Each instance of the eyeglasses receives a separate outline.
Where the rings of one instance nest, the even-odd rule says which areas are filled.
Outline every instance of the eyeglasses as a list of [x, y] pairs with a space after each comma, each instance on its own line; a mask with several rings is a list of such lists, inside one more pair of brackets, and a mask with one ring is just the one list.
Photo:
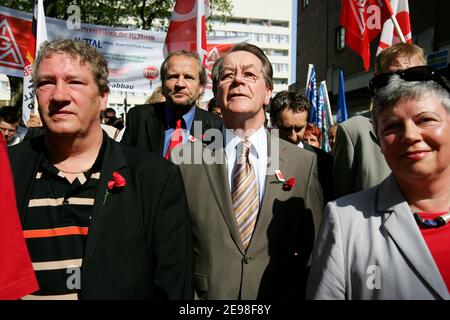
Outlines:
[[0, 131], [7, 133], [5, 132], [14, 133], [18, 130], [17, 129], [13, 129], [0, 127]]
[[[246, 68], [242, 70], [241, 71], [241, 75], [243, 80], [250, 83], [256, 83], [259, 78], [260, 80], [260, 78], [259, 74], [263, 72], [254, 68]], [[224, 84], [225, 83], [230, 83], [234, 81], [238, 73], [236, 70], [230, 69], [223, 69], [225, 70], [221, 70], [219, 74], [220, 78], [220, 83]]]
[[418, 66], [391, 73], [383, 73], [378, 75], [371, 79], [369, 83], [369, 89], [372, 95], [375, 95], [378, 90], [384, 87], [388, 84], [390, 78], [394, 75], [398, 75], [402, 79], [409, 82], [416, 81], [434, 81], [441, 85], [445, 89], [450, 93], [450, 88], [445, 79], [441, 75], [431, 68], [427, 66]]

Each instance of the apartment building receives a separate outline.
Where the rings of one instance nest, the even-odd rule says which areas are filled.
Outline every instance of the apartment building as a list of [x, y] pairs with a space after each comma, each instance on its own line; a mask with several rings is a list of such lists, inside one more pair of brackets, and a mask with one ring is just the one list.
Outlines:
[[243, 37], [247, 37], [249, 43], [256, 45], [262, 49], [266, 54], [271, 62], [274, 72], [274, 93], [288, 89], [288, 86], [291, 82], [291, 40], [292, 42], [291, 29], [292, 11], [294, 0], [231, 0], [233, 7], [233, 11], [231, 16], [226, 24], [221, 23], [216, 19], [212, 18], [212, 27], [213, 31], [209, 34], [216, 36]]

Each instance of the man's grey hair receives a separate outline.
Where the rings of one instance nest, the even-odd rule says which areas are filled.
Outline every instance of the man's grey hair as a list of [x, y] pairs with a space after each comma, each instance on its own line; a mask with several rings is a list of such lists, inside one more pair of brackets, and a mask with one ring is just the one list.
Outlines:
[[80, 60], [81, 64], [89, 66], [93, 78], [101, 94], [109, 92], [108, 69], [108, 62], [102, 53], [93, 47], [83, 41], [68, 39], [55, 39], [55, 40], [43, 42], [39, 49], [38, 56], [33, 67], [33, 81], [35, 88], [36, 86], [37, 77], [40, 65], [43, 59], [59, 53], [66, 54], [74, 59], [78, 58]]
[[386, 109], [394, 106], [399, 103], [403, 99], [412, 100], [424, 98], [428, 95], [437, 99], [443, 106], [449, 115], [450, 113], [450, 93], [438, 83], [434, 81], [406, 81], [402, 79], [397, 74], [390, 77], [388, 84], [384, 87], [378, 90], [374, 98], [373, 110], [371, 116], [375, 132], [378, 136], [377, 120], [381, 112]]

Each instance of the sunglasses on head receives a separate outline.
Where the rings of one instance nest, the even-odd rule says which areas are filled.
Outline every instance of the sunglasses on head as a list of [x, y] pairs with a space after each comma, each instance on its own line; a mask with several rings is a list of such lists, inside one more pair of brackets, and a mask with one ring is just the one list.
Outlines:
[[390, 78], [394, 75], [398, 75], [401, 79], [409, 82], [418, 81], [434, 81], [441, 85], [445, 89], [450, 93], [450, 88], [442, 76], [430, 67], [426, 66], [418, 66], [395, 72], [383, 73], [376, 76], [370, 80], [369, 85], [369, 89], [372, 95], [375, 95], [378, 90], [384, 87], [388, 84]]

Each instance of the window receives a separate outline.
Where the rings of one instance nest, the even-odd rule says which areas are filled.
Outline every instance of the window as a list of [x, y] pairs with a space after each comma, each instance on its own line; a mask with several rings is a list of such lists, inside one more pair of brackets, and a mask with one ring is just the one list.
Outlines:
[[273, 64], [273, 69], [277, 72], [288, 72], [289, 66], [288, 68], [288, 64], [278, 63], [273, 63], [272, 66]]
[[340, 26], [336, 28], [336, 50], [339, 51], [343, 50], [345, 47], [345, 28]]
[[249, 24], [252, 25], [265, 25], [267, 24], [264, 20], [258, 19], [249, 19]]
[[288, 28], [289, 26], [289, 22], [281, 21], [271, 21], [271, 25], [274, 26], [283, 27]]
[[272, 50], [270, 54], [274, 56], [288, 56], [288, 50], [283, 50], [279, 49], [281, 50], [274, 49], [276, 50]]
[[273, 84], [278, 85], [284, 85], [288, 83], [288, 79], [284, 78], [274, 78], [273, 80]]
[[279, 40], [280, 38], [280, 43], [289, 43], [289, 36], [287, 35], [280, 35], [279, 38], [280, 36]]

